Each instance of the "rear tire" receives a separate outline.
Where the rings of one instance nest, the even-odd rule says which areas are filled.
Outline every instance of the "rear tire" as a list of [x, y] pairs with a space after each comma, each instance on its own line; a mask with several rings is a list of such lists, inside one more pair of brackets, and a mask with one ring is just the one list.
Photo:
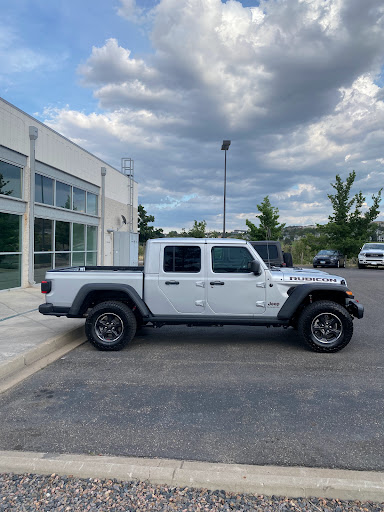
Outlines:
[[351, 316], [346, 309], [339, 304], [331, 301], [316, 301], [305, 308], [299, 317], [298, 328], [299, 332], [303, 339], [312, 350], [318, 352], [330, 353], [339, 351], [349, 343], [353, 334], [353, 321]]
[[85, 323], [85, 332], [88, 339], [93, 346], [98, 349], [104, 351], [115, 351], [120, 350], [126, 346], [133, 338], [136, 332], [136, 321], [135, 316], [131, 309], [123, 303], [114, 301], [108, 301], [96, 305], [89, 313]]

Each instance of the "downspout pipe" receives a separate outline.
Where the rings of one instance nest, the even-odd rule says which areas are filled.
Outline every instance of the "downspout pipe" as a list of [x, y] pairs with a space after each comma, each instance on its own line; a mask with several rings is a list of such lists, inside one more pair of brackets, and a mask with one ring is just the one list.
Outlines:
[[104, 266], [105, 264], [105, 258], [104, 254], [105, 254], [104, 248], [105, 230], [105, 179], [106, 173], [107, 171], [105, 167], [101, 167], [101, 265]]
[[29, 286], [33, 286], [35, 284], [34, 275], [34, 214], [35, 192], [35, 156], [36, 140], [38, 137], [38, 129], [33, 126], [29, 126], [30, 150], [30, 190], [29, 213], [29, 254], [28, 277]]

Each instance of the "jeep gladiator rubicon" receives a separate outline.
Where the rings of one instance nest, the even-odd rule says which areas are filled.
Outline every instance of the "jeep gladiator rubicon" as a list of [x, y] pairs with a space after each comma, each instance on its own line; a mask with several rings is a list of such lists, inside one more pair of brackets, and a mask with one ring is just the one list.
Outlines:
[[85, 332], [90, 342], [99, 350], [119, 350], [132, 340], [138, 327], [145, 325], [157, 326], [183, 324], [192, 326], [211, 325], [238, 325], [292, 327], [297, 329], [305, 342], [316, 352], [335, 352], [348, 345], [353, 333], [353, 317], [362, 318], [364, 309], [354, 298], [344, 278], [311, 269], [269, 268], [248, 241], [228, 239], [161, 238], [147, 241], [144, 267], [74, 267], [49, 270], [41, 286], [47, 302], [39, 306], [41, 314], [75, 318], [86, 317]]

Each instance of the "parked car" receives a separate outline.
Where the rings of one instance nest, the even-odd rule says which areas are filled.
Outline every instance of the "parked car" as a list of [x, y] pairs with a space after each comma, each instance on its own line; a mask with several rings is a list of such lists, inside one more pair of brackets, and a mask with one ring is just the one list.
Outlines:
[[72, 267], [48, 271], [40, 286], [47, 300], [38, 310], [44, 315], [65, 316], [72, 318], [85, 318], [85, 333], [92, 345], [101, 350], [121, 350], [132, 340], [138, 327], [145, 325], [159, 327], [165, 325], [216, 326], [220, 325], [293, 327], [297, 329], [303, 339], [313, 351], [329, 353], [339, 351], [350, 342], [353, 332], [353, 317], [363, 318], [364, 308], [354, 297], [344, 277], [306, 269], [268, 267], [251, 244], [244, 240], [228, 239], [160, 238], [147, 241], [144, 267], [92, 266]]
[[384, 266], [384, 243], [377, 242], [368, 243], [364, 244], [358, 256], [358, 268], [364, 268], [369, 265], [376, 266]]
[[340, 251], [334, 250], [320, 250], [313, 259], [313, 267], [315, 268], [319, 266], [324, 267], [345, 267], [346, 263], [345, 261], [345, 257]]

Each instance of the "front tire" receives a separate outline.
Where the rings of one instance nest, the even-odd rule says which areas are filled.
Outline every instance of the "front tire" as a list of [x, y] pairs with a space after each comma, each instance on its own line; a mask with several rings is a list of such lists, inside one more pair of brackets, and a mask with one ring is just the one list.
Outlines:
[[351, 316], [346, 309], [339, 304], [331, 301], [317, 301], [305, 307], [299, 319], [298, 326], [299, 333], [307, 344], [313, 351], [329, 353], [336, 352], [344, 348], [351, 340], [353, 333], [353, 321]]
[[104, 351], [115, 351], [120, 350], [126, 346], [133, 338], [136, 332], [136, 321], [135, 316], [131, 309], [123, 303], [114, 301], [108, 301], [96, 305], [89, 313], [85, 323], [85, 332], [88, 339], [93, 346], [98, 349]]
[[366, 268], [366, 265], [359, 263], [358, 262], [358, 267], [359, 269], [363, 269]]

